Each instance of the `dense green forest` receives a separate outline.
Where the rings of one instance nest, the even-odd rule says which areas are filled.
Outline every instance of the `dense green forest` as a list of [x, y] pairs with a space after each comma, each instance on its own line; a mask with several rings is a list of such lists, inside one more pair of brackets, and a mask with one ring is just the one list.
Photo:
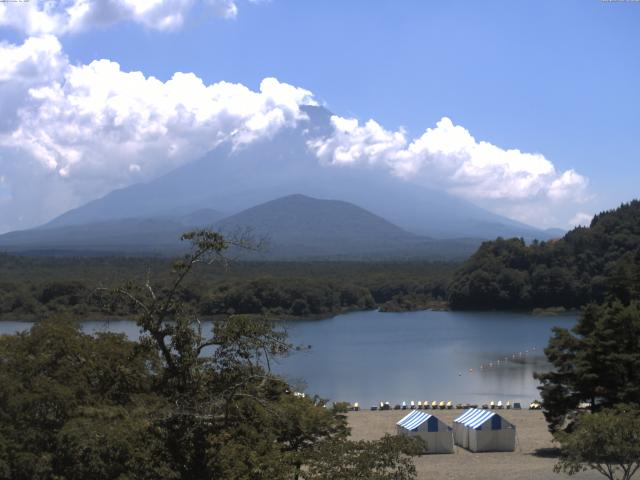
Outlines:
[[449, 288], [449, 301], [452, 308], [461, 309], [524, 309], [554, 307], [578, 308], [590, 302], [601, 302], [608, 298], [614, 297], [626, 302], [640, 293], [640, 201], [636, 200], [595, 216], [588, 228], [579, 227], [567, 233], [562, 239], [546, 242], [534, 242], [528, 246], [522, 239], [501, 239], [483, 243], [477, 252], [457, 271]]
[[[202, 265], [184, 285], [181, 298], [198, 315], [211, 316], [233, 313], [302, 317], [325, 316], [347, 311], [377, 308], [396, 311], [413, 310], [442, 305], [446, 302], [446, 289], [456, 268], [456, 264], [424, 262], [371, 263], [365, 262], [232, 262], [227, 265]], [[32, 320], [60, 313], [68, 313], [78, 317], [102, 315], [124, 316], [132, 314], [127, 305], [113, 305], [105, 302], [103, 292], [126, 279], [143, 282], [149, 276], [156, 288], [161, 289], [168, 284], [171, 262], [163, 258], [111, 257], [36, 257], [0, 255], [0, 318]]]

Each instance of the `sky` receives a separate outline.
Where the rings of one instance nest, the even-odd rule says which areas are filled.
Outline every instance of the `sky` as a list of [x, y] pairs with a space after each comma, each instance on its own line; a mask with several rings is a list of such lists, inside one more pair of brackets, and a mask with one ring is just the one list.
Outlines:
[[640, 173], [640, 2], [587, 0], [520, 2], [505, 1], [227, 0], [34, 0], [0, 5], [0, 232], [32, 227], [120, 187], [153, 178], [194, 159], [227, 140], [240, 146], [305, 121], [302, 104], [319, 104], [332, 111], [333, 134], [309, 142], [309, 148], [327, 168], [343, 164], [373, 165], [405, 180], [452, 193], [488, 209], [539, 227], [567, 227], [588, 223], [593, 214], [637, 197]]

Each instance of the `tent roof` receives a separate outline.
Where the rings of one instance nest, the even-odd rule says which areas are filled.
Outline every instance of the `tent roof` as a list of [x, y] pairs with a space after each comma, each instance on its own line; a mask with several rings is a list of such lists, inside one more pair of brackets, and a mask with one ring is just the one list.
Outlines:
[[466, 427], [474, 429], [478, 428], [482, 425], [487, 421], [496, 415], [500, 417], [496, 412], [490, 410], [476, 409], [470, 409], [465, 412], [459, 417], [454, 420], [454, 423], [459, 423]]
[[402, 427], [408, 430], [414, 430], [427, 421], [433, 416], [429, 414], [418, 410], [414, 410], [397, 422], [397, 425]]

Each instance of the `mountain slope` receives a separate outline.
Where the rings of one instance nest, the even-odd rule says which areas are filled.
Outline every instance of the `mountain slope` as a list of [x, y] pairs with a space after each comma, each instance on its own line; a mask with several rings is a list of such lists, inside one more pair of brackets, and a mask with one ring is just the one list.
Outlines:
[[460, 239], [438, 240], [410, 233], [374, 214], [351, 203], [335, 200], [321, 200], [298, 194], [294, 194], [261, 204], [219, 221], [214, 227], [222, 232], [231, 233], [249, 229], [257, 239], [266, 238], [266, 252], [248, 257], [255, 258], [311, 260], [330, 259], [392, 260], [417, 258], [436, 260], [459, 260], [468, 257], [481, 242], [475, 239]]
[[203, 209], [186, 215], [149, 218], [133, 218], [113, 219], [89, 223], [11, 232], [0, 236], [0, 249], [15, 252], [33, 251], [98, 253], [160, 253], [174, 251], [182, 248], [179, 238], [183, 232], [194, 228], [209, 227], [224, 216], [219, 212], [209, 209]]
[[306, 145], [308, 141], [330, 132], [330, 112], [320, 107], [304, 107], [310, 119], [295, 128], [284, 129], [274, 136], [237, 149], [224, 144], [201, 158], [149, 182], [114, 191], [104, 197], [61, 215], [42, 228], [48, 228], [117, 219], [124, 217], [154, 217], [186, 213], [205, 208], [234, 213], [283, 196], [299, 193], [318, 198], [338, 199], [358, 205], [412, 233], [439, 238], [466, 237], [492, 239], [499, 235], [546, 239], [551, 237], [549, 233], [492, 213], [444, 192], [432, 190], [394, 177], [381, 168], [322, 165]]
[[404, 247], [413, 246], [423, 241], [419, 236], [408, 233], [384, 219], [348, 202], [332, 200], [321, 200], [297, 194], [276, 199], [246, 210], [219, 221], [214, 227], [224, 232], [234, 232], [249, 228], [256, 237], [263, 237], [267, 239], [267, 255], [280, 257], [360, 255], [377, 252], [383, 252], [390, 255]]
[[486, 242], [457, 272], [449, 289], [450, 303], [454, 308], [489, 309], [552, 307], [578, 308], [590, 302], [601, 302], [610, 296], [628, 302], [640, 296], [640, 201], [635, 200], [616, 209], [596, 215], [588, 228], [579, 227], [569, 232], [562, 238], [558, 240], [527, 245], [517, 239]]
[[480, 242], [476, 240], [434, 240], [407, 232], [384, 219], [348, 202], [316, 199], [297, 194], [269, 201], [213, 223], [211, 219], [215, 212], [201, 210], [176, 218], [120, 219], [15, 232], [0, 236], [0, 248], [10, 251], [86, 253], [174, 254], [185, 247], [179, 241], [180, 235], [189, 228], [210, 227], [231, 236], [238, 232], [251, 231], [256, 239], [267, 239], [267, 250], [260, 252], [234, 252], [246, 259], [290, 260], [347, 259], [382, 259], [425, 258], [442, 260], [467, 258]]
[[178, 240], [180, 236], [186, 229], [181, 223], [167, 219], [147, 219], [131, 218], [109, 220], [76, 225], [69, 225], [52, 228], [11, 232], [0, 236], [0, 249], [11, 252], [35, 252], [46, 251], [50, 252], [113, 253], [131, 253], [163, 251], [167, 249], [175, 250], [179, 247]]

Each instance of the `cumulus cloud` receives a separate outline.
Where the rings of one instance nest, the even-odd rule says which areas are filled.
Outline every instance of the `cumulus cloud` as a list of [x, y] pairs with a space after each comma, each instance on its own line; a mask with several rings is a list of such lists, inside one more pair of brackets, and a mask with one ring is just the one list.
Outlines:
[[57, 171], [61, 176], [106, 175], [118, 174], [117, 164], [128, 165], [135, 162], [138, 170], [163, 168], [163, 161], [173, 166], [208, 151], [224, 140], [230, 139], [236, 144], [248, 143], [259, 137], [272, 134], [283, 126], [291, 125], [304, 116], [299, 105], [312, 102], [310, 92], [267, 78], [261, 82], [259, 91], [254, 91], [240, 84], [223, 82], [207, 85], [194, 74], [176, 73], [166, 82], [135, 72], [123, 72], [117, 63], [105, 59], [81, 66], [69, 65], [59, 81], [30, 89], [29, 107], [19, 110], [20, 126], [4, 139], [4, 144], [25, 149], [44, 165]]
[[570, 219], [569, 224], [571, 227], [575, 227], [582, 226], [588, 227], [593, 219], [594, 215], [588, 213], [580, 212]]
[[182, 26], [189, 12], [199, 5], [224, 18], [235, 18], [237, 14], [236, 0], [32, 0], [24, 3], [0, 2], [0, 26], [7, 26], [24, 32], [29, 35], [52, 34], [62, 34], [82, 31], [97, 27], [102, 27], [125, 21], [133, 22], [155, 30], [173, 30]]
[[29, 101], [29, 89], [41, 85], [47, 84], [58, 78], [67, 64], [66, 58], [62, 54], [62, 47], [57, 39], [52, 36], [46, 36], [39, 38], [29, 38], [21, 45], [16, 45], [0, 42], [0, 112], [0, 133], [14, 128], [17, 124], [17, 115], [18, 109]]
[[571, 169], [564, 172], [550, 184], [548, 195], [551, 199], [559, 201], [569, 199], [575, 199], [582, 200], [588, 183], [586, 178], [576, 172], [572, 169]]
[[176, 73], [165, 82], [139, 72], [124, 72], [116, 62], [99, 60], [86, 65], [71, 65], [54, 36], [30, 38], [21, 45], [0, 44], [0, 103], [3, 107], [4, 118], [0, 122], [0, 174], [8, 179], [2, 190], [13, 191], [24, 187], [26, 172], [37, 170], [41, 181], [60, 190], [65, 184], [70, 193], [63, 196], [68, 202], [59, 202], [60, 208], [71, 207], [76, 203], [106, 193], [114, 188], [151, 177], [199, 156], [226, 140], [239, 146], [273, 134], [283, 127], [292, 126], [306, 116], [299, 106], [315, 103], [310, 92], [281, 82], [274, 78], [265, 78], [257, 91], [240, 84], [221, 82], [207, 85], [193, 73]]
[[551, 162], [539, 153], [528, 153], [515, 149], [504, 149], [485, 141], [477, 141], [464, 126], [455, 125], [449, 118], [443, 117], [434, 128], [429, 128], [419, 137], [409, 142], [404, 130], [390, 131], [385, 129], [372, 119], [361, 125], [358, 120], [333, 116], [331, 120], [333, 127], [333, 135], [313, 140], [307, 143], [323, 162], [338, 165], [363, 163], [386, 166], [397, 176], [414, 181], [444, 188], [452, 193], [474, 200], [524, 200], [543, 197], [555, 201], [581, 198], [588, 184], [587, 179], [572, 169], [559, 173]]

